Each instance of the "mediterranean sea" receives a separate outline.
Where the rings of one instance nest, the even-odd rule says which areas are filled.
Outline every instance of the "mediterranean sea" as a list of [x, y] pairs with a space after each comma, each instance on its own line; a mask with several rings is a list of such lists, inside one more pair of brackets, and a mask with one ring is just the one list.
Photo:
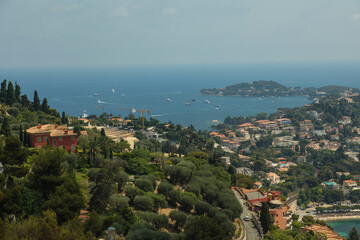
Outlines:
[[352, 219], [348, 220], [341, 220], [327, 221], [327, 225], [328, 224], [334, 228], [334, 232], [335, 230], [340, 236], [345, 237], [349, 237], [348, 234], [351, 229], [355, 226], [358, 230], [359, 232], [360, 228], [360, 219]]
[[[104, 111], [115, 115], [128, 115], [129, 111], [125, 110], [118, 110], [117, 108], [141, 109], [150, 110], [150, 114], [144, 114], [147, 118], [152, 117], [162, 121], [171, 121], [186, 126], [193, 125], [198, 129], [207, 129], [214, 124], [212, 120], [223, 121], [226, 116], [251, 116], [262, 112], [271, 113], [282, 107], [292, 108], [310, 103], [312, 101], [304, 97], [292, 97], [270, 98], [203, 96], [199, 94], [201, 88], [219, 88], [238, 83], [259, 80], [273, 80], [287, 86], [316, 87], [327, 85], [345, 85], [353, 87], [360, 87], [360, 62], [329, 62], [327, 63], [290, 63], [225, 65], [169, 66], [155, 67], [147, 66], [78, 68], [46, 68], [0, 69], [0, 78], [18, 82], [22, 88], [22, 92], [27, 94], [29, 99], [33, 99], [33, 91], [37, 90], [41, 99], [46, 97], [50, 106], [61, 112], [78, 117], [86, 110], [88, 115], [93, 114], [100, 114]], [[204, 103], [207, 99], [211, 103]]]

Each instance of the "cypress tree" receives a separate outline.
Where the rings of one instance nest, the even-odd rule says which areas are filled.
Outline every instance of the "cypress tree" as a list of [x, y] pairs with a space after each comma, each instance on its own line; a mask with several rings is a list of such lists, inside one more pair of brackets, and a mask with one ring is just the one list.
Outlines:
[[21, 98], [20, 97], [21, 93], [21, 89], [19, 85], [18, 86], [17, 82], [15, 82], [15, 100], [16, 102], [20, 102]]
[[40, 109], [40, 100], [37, 92], [35, 89], [34, 94], [34, 99], [33, 106], [35, 111], [41, 110]]
[[44, 97], [41, 107], [41, 111], [43, 111], [45, 113], [49, 113], [49, 107], [47, 101], [46, 97], [45, 99]]
[[31, 103], [26, 94], [22, 95], [21, 98], [20, 103], [23, 105], [21, 106], [28, 107], [32, 104]]
[[107, 159], [107, 152], [106, 148], [104, 148], [103, 155], [104, 155], [104, 159]]
[[262, 204], [260, 216], [260, 221], [263, 231], [264, 235], [265, 234], [270, 230], [271, 226], [271, 218], [268, 205], [266, 202], [263, 202]]
[[111, 147], [110, 150], [110, 159], [113, 159], [113, 152]]
[[9, 105], [13, 104], [15, 101], [15, 92], [14, 87], [11, 81], [9, 81], [7, 89], [6, 98], [6, 103]]
[[62, 115], [61, 120], [62, 124], [67, 124], [68, 122], [68, 118], [67, 120], [65, 112], [62, 112]]
[[5, 102], [6, 101], [7, 91], [7, 81], [8, 80], [4, 79], [1, 84], [0, 95], [0, 100], [1, 102]]
[[11, 134], [10, 128], [7, 117], [5, 117], [2, 125], [1, 132], [0, 130], [1, 135], [8, 136]]
[[25, 141], [24, 140], [24, 135], [22, 125], [20, 125], [20, 130], [19, 137], [21, 142]]
[[25, 128], [23, 135], [23, 145], [26, 146], [27, 146], [27, 132]]
[[105, 131], [103, 127], [101, 130], [101, 136], [105, 136]]
[[347, 239], [352, 240], [360, 240], [360, 235], [356, 227], [355, 226], [350, 230], [349, 234], [348, 232], [349, 238]]

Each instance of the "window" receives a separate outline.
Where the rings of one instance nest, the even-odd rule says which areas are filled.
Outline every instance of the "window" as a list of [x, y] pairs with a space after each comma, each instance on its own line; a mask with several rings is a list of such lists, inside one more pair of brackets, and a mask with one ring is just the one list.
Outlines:
[[41, 142], [42, 141], [41, 137], [38, 137], [37, 140], [37, 142]]
[[71, 150], [74, 151], [75, 151], [75, 145], [71, 145]]
[[45, 135], [44, 138], [44, 142], [47, 142], [48, 139]]
[[75, 141], [73, 140], [75, 140], [75, 136], [71, 136], [71, 140]]
[[53, 145], [56, 146], [56, 140], [53, 140]]
[[59, 141], [63, 141], [63, 137], [59, 137]]

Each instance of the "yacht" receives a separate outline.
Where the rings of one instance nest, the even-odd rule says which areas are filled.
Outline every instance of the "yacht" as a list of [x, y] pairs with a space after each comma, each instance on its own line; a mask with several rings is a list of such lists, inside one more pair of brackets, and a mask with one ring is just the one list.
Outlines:
[[172, 99], [168, 98], [167, 99], [166, 101], [168, 102], [172, 102]]
[[185, 103], [186, 106], [190, 106], [191, 104], [188, 102]]
[[205, 100], [204, 103], [210, 104], [210, 101], [209, 100]]

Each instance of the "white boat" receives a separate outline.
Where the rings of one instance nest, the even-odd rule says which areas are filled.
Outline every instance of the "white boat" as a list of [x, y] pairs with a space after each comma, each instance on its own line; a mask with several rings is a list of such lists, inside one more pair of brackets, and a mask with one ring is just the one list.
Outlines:
[[219, 104], [217, 104], [216, 107], [218, 109], [222, 106]]
[[94, 93], [93, 96], [100, 96], [100, 94], [98, 93]]
[[168, 98], [167, 99], [166, 101], [168, 102], [172, 102], [172, 99]]
[[99, 99], [98, 98], [97, 103], [105, 103]]
[[84, 109], [83, 112], [84, 113], [80, 116], [83, 118], [89, 117], [88, 116], [86, 113], [86, 109]]
[[115, 93], [115, 89], [112, 88], [112, 92]]
[[204, 103], [210, 104], [210, 101], [209, 100], [205, 100]]
[[185, 103], [186, 106], [190, 106], [191, 104], [188, 102]]
[[126, 95], [123, 93], [122, 92], [121, 97], [124, 97]]

